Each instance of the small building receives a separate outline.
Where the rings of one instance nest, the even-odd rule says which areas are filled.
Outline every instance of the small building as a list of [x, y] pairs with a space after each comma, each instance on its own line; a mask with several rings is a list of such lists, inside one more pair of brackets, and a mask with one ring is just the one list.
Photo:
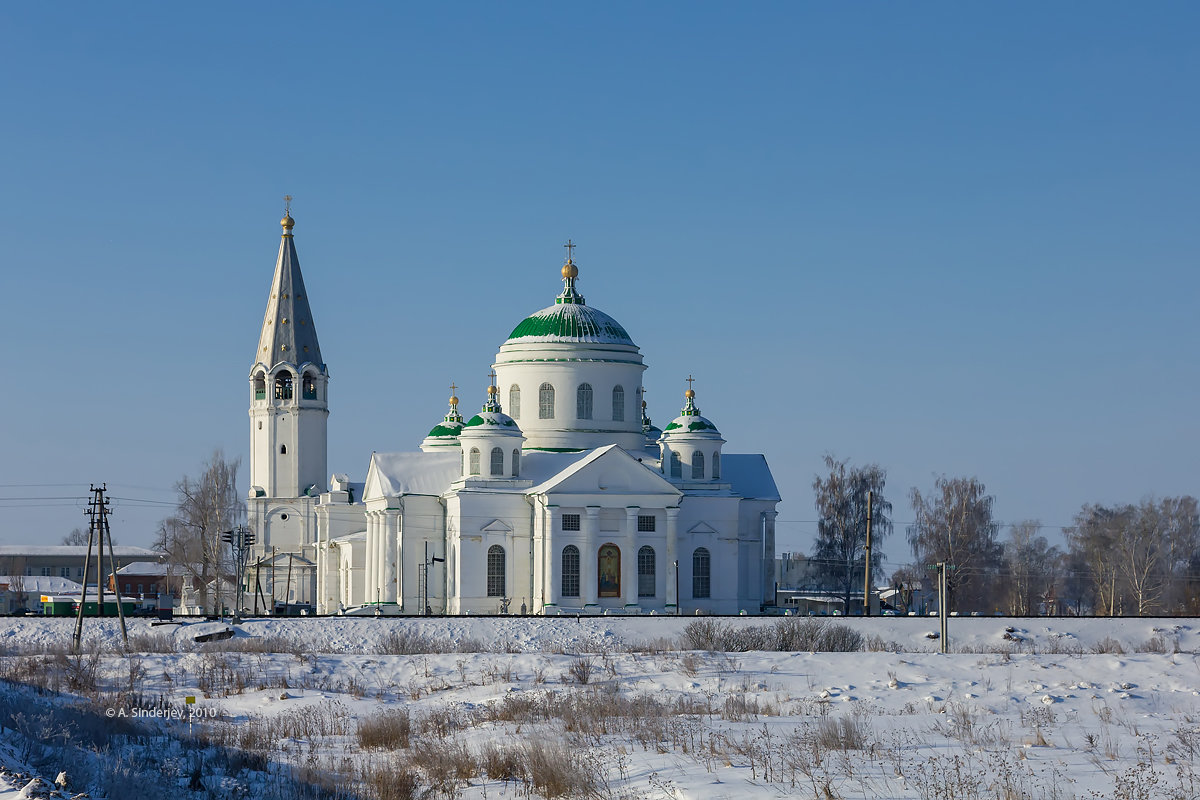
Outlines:
[[110, 574], [108, 580], [108, 590], [114, 592], [118, 590], [125, 595], [138, 597], [144, 599], [152, 599], [161, 594], [169, 594], [176, 598], [179, 598], [182, 578], [177, 569], [172, 572], [170, 565], [154, 561], [136, 561], [118, 569], [116, 575]]
[[[95, 583], [96, 549], [92, 549], [91, 562], [88, 566], [90, 575], [84, 577], [85, 560], [89, 547], [82, 545], [0, 545], [0, 574], [30, 577], [54, 577], [70, 579], [82, 583]], [[162, 561], [165, 555], [147, 548], [132, 546], [113, 546], [112, 556], [118, 570], [135, 561]], [[101, 574], [108, 575], [111, 571], [108, 548], [106, 546], [101, 563]]]
[[0, 575], [0, 615], [6, 616], [22, 610], [33, 612], [37, 610], [39, 599], [43, 594], [51, 594], [74, 595], [76, 599], [83, 589], [82, 585], [66, 578], [50, 576]]

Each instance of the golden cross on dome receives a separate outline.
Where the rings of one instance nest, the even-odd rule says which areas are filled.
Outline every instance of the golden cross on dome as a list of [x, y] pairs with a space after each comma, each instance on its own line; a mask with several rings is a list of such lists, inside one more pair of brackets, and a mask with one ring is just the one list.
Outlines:
[[489, 372], [490, 385], [495, 385], [496, 375], [494, 369]]
[[689, 390], [692, 390], [694, 381], [695, 379], [689, 374], [687, 381], [689, 385]]
[[284, 195], [285, 205], [285, 216], [290, 216], [290, 204], [293, 198], [291, 195]]
[[451, 393], [452, 395], [456, 394], [457, 385], [452, 382], [450, 386]]
[[572, 261], [573, 250], [576, 246], [570, 238], [564, 246], [564, 248], [568, 249], [568, 262]]

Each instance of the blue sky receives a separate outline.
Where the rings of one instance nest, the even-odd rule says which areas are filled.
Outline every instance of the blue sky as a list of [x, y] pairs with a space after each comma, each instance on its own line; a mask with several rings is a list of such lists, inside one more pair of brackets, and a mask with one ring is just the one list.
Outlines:
[[[1200, 206], [1198, 7], [1189, 3], [822, 4], [297, 4], [10, 4], [0, 8], [2, 330], [8, 343], [0, 485], [0, 543], [56, 541], [85, 518], [78, 497], [103, 480], [118, 498], [113, 532], [124, 544], [147, 544], [177, 481], [217, 448], [245, 462], [247, 382], [276, 252], [283, 194], [295, 195], [296, 240], [331, 381], [330, 469], [362, 477], [371, 451], [412, 449], [442, 415], [452, 379], [467, 409], [482, 403], [491, 359], [513, 325], [557, 294], [564, 240], [576, 240], [581, 292], [625, 326], [646, 355], [649, 411], [659, 424], [677, 414], [690, 372], [702, 411], [720, 426], [731, 452], [766, 452], [783, 495], [784, 549], [805, 549], [813, 518], [811, 483], [825, 453], [885, 466], [898, 523], [912, 519], [906, 494], [939, 474], [979, 476], [995, 497], [998, 518], [1067, 525], [1081, 504], [1200, 492], [1196, 207]], [[893, 564], [910, 560], [901, 525], [884, 550]]]

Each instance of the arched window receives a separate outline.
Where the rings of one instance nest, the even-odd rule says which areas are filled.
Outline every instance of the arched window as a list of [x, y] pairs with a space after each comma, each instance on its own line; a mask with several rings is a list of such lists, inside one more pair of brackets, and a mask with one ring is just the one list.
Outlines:
[[487, 597], [505, 597], [506, 581], [505, 549], [498, 545], [494, 545], [489, 548], [487, 555]]
[[612, 389], [612, 421], [624, 421], [625, 417], [625, 408], [624, 391], [622, 386], [618, 385]]
[[495, 447], [491, 449], [490, 460], [490, 474], [493, 476], [503, 476], [503, 450], [499, 447]]
[[469, 455], [469, 475], [480, 475], [480, 452], [478, 448], [471, 448]]
[[291, 373], [286, 371], [278, 374], [275, 380], [275, 400], [290, 400], [293, 396], [293, 377]]
[[286, 444], [281, 444], [280, 449], [280, 454], [286, 454], [287, 452], [286, 448]]
[[673, 478], [681, 478], [682, 474], [681, 459], [677, 451], [671, 451], [670, 460], [670, 476]]
[[720, 479], [721, 476], [720, 471], [720, 452], [715, 450], [712, 456], [712, 479]]
[[302, 382], [302, 398], [306, 400], [317, 400], [317, 395], [316, 382], [313, 374], [305, 373]]
[[520, 474], [519, 466], [520, 460], [520, 450], [515, 448], [512, 452], [512, 469], [511, 476], [516, 479]]
[[520, 388], [518, 384], [514, 384], [510, 387], [508, 403], [508, 411], [510, 416], [514, 419], [520, 419]]
[[649, 546], [644, 546], [639, 549], [637, 562], [638, 572], [638, 597], [655, 597], [656, 554], [653, 548]]
[[700, 480], [704, 479], [704, 455], [701, 451], [697, 450], [693, 452], [692, 463], [692, 480]]
[[549, 383], [543, 383], [539, 389], [539, 419], [554, 419], [555, 405], [555, 396], [554, 387]]
[[709, 551], [702, 547], [696, 549], [693, 554], [693, 577], [692, 598], [709, 598], [711, 589], [710, 580], [710, 566], [711, 562]]
[[254, 396], [256, 400], [266, 400], [266, 386], [264, 373], [260, 373], [256, 374], [254, 381]]
[[561, 567], [561, 596], [566, 597], [580, 597], [580, 553], [577, 547], [573, 545], [568, 545], [562, 550]]
[[593, 414], [592, 389], [591, 385], [587, 383], [583, 383], [578, 387], [577, 394], [577, 419], [592, 419]]
[[619, 548], [614, 544], [608, 543], [599, 548], [597, 560], [598, 574], [598, 597], [621, 597], [621, 557]]

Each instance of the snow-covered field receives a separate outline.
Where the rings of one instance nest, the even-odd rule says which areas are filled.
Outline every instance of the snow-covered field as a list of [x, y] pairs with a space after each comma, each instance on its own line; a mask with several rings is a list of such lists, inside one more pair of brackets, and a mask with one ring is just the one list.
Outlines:
[[[84, 656], [67, 654], [74, 621], [25, 618], [0, 621], [0, 764], [23, 775], [0, 772], [0, 798], [47, 796], [19, 792], [36, 774], [49, 781], [65, 770], [68, 790], [116, 800], [165, 797], [478, 798], [561, 796], [676, 798], [808, 797], [823, 798], [1200, 798], [1200, 625], [1189, 619], [1042, 619], [952, 618], [949, 655], [938, 654], [937, 619], [898, 617], [867, 619], [596, 617], [419, 618], [247, 620], [230, 640], [198, 644], [195, 635], [226, 630], [224, 622], [152, 627], [147, 620], [130, 621], [131, 656], [121, 655], [116, 621], [86, 621]], [[864, 640], [856, 652], [725, 652], [692, 648], [701, 635], [763, 646], [779, 624], [799, 636], [833, 625], [841, 643]]]

